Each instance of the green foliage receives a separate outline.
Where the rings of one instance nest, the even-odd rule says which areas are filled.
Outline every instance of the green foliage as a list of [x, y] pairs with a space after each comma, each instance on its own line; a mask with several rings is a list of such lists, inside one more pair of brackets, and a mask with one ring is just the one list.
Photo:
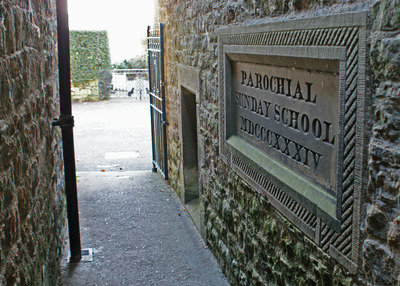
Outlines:
[[147, 59], [145, 54], [143, 55], [137, 56], [134, 58], [129, 59], [113, 65], [114, 69], [146, 69], [147, 67]]
[[71, 78], [73, 86], [83, 86], [94, 80], [99, 80], [103, 72], [111, 68], [110, 52], [109, 49], [108, 35], [106, 31], [70, 31], [70, 44], [71, 66]]

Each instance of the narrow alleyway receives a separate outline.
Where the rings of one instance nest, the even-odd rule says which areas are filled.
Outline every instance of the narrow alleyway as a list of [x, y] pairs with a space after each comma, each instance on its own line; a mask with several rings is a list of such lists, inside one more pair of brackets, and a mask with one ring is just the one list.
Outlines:
[[195, 228], [188, 214], [174, 193], [159, 174], [151, 172], [150, 116], [147, 101], [138, 101], [126, 99], [113, 99], [107, 102], [85, 103], [74, 103], [73, 108], [75, 119], [75, 137], [82, 248], [93, 248], [93, 262], [68, 263], [64, 258], [62, 265], [62, 285], [228, 285], [214, 258]]

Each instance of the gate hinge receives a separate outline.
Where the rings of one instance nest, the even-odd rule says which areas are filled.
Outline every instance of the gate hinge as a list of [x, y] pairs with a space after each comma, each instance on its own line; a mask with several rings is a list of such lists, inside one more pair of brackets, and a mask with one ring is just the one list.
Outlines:
[[60, 118], [53, 118], [52, 122], [52, 126], [67, 127], [73, 127], [74, 125], [74, 117], [71, 115], [61, 115]]
[[168, 121], [162, 121], [162, 123], [163, 125], [168, 126], [169, 125]]

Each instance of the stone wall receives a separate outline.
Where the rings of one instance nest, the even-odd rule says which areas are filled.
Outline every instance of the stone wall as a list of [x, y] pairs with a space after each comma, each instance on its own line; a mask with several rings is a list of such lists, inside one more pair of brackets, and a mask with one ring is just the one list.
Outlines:
[[[200, 201], [205, 229], [205, 240], [212, 249], [229, 280], [235, 285], [394, 285], [400, 284], [400, 210], [399, 206], [400, 172], [400, 29], [400, 4], [399, 0], [365, 1], [318, 1], [302, 0], [260, 1], [256, 0], [218, 1], [207, 0], [195, 1], [159, 0], [159, 20], [165, 24], [165, 58], [168, 134], [168, 150], [170, 183], [178, 193], [182, 193], [183, 183], [183, 174], [181, 158], [180, 117], [180, 89], [178, 81], [178, 64], [195, 68], [200, 71], [199, 141], [201, 190]], [[365, 185], [361, 195], [361, 210], [359, 260], [356, 273], [352, 274], [342, 265], [316, 245], [282, 215], [268, 203], [267, 199], [255, 191], [219, 159], [218, 126], [219, 122], [218, 105], [218, 42], [216, 30], [222, 27], [254, 24], [343, 13], [353, 11], [368, 11], [367, 55], [367, 110], [373, 119], [366, 122], [367, 159], [365, 165], [360, 167], [366, 170]]]
[[99, 97], [99, 80], [94, 80], [86, 83], [85, 85], [81, 86], [77, 86], [71, 85], [71, 95], [73, 100], [75, 100], [86, 99], [90, 97], [95, 97], [97, 100]]
[[61, 142], [60, 130], [51, 126], [52, 118], [57, 117], [59, 108], [58, 99], [57, 42], [56, 9], [54, 0], [30, 1], [18, 1], [2, 0], [0, 4], [0, 69], [1, 73], [0, 90], [0, 285], [57, 285], [58, 270], [65, 219], [65, 202], [63, 188]]
[[366, 219], [363, 223], [364, 235], [365, 239], [362, 244], [363, 269], [365, 281], [369, 281], [371, 285], [395, 285], [400, 283], [400, 210], [399, 206], [400, 200], [400, 1], [378, 1], [371, 9], [370, 61], [374, 119], [372, 129], [372, 136], [369, 147], [369, 160], [368, 164], [369, 176], [368, 189], [365, 190], [364, 210]]

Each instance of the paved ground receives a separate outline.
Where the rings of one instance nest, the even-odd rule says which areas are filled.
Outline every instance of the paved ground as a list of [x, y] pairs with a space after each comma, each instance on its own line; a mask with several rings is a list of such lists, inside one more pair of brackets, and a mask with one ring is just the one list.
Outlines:
[[82, 103], [74, 103], [72, 108], [75, 119], [75, 126], [74, 130], [76, 166], [78, 172], [83, 171], [119, 171], [150, 170], [152, 165], [151, 162], [151, 155], [150, 111], [148, 100], [139, 101], [128, 98], [116, 98], [109, 101]]
[[73, 104], [73, 112], [76, 120], [75, 137], [78, 178], [78, 185], [82, 248], [93, 248], [93, 262], [68, 263], [64, 258], [62, 268], [62, 285], [218, 285], [229, 285], [220, 270], [214, 258], [195, 228], [189, 216], [175, 194], [159, 174], [150, 172], [151, 166], [149, 110], [146, 103], [118, 99], [109, 102]]

